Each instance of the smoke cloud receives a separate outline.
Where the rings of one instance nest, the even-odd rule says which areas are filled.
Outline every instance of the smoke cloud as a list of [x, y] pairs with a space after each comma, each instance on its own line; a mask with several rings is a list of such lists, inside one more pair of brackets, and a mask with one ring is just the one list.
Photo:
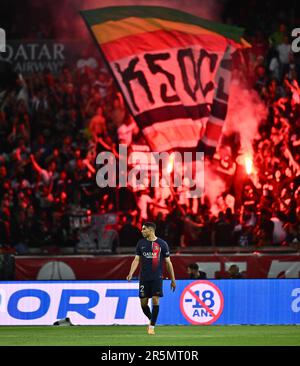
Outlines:
[[[31, 4], [36, 11], [44, 12], [47, 11], [49, 21], [46, 23], [54, 29], [57, 37], [68, 39], [81, 39], [84, 46], [89, 45], [96, 48], [79, 12], [81, 10], [112, 6], [139, 5], [146, 5], [170, 7], [187, 12], [214, 21], [220, 21], [223, 13], [226, 1], [186, 0], [80, 0], [64, 0], [60, 1], [59, 6], [51, 0], [45, 0], [42, 5], [40, 0], [31, 0]], [[253, 154], [252, 144], [258, 130], [259, 123], [266, 115], [266, 109], [256, 92], [247, 89], [239, 82], [235, 78], [231, 85], [228, 114], [224, 127], [224, 134], [239, 133], [242, 152], [251, 155]], [[215, 203], [217, 199], [226, 189], [226, 183], [217, 174], [209, 163], [205, 168], [205, 193], [209, 198], [211, 205]]]
[[233, 79], [230, 89], [229, 106], [223, 132], [226, 136], [232, 133], [238, 133], [240, 138], [241, 149], [240, 153], [253, 156], [253, 148], [252, 148], [254, 140], [257, 135], [260, 122], [267, 117], [267, 109], [262, 101], [256, 91], [245, 87], [241, 81], [237, 79]]
[[[230, 88], [228, 111], [223, 130], [223, 136], [229, 136], [233, 134], [238, 135], [240, 147], [237, 153], [238, 157], [237, 162], [244, 165], [244, 156], [253, 157], [253, 143], [258, 134], [258, 128], [260, 124], [267, 116], [267, 109], [255, 90], [247, 88], [239, 78], [234, 78], [231, 83]], [[233, 176], [226, 181], [216, 172], [216, 166], [207, 161], [205, 168], [205, 193], [211, 204], [211, 210], [212, 214], [217, 215], [222, 208], [219, 204], [218, 199], [229, 187], [233, 180]], [[228, 150], [222, 149], [218, 151], [222, 159], [228, 154]], [[238, 145], [237, 140], [233, 144]]]
[[204, 194], [209, 200], [209, 202], [211, 206], [211, 213], [216, 216], [217, 216], [220, 209], [220, 208], [217, 203], [218, 198], [226, 189], [226, 183], [216, 172], [213, 166], [210, 162], [206, 161], [205, 165], [204, 178]]
[[137, 5], [144, 5], [159, 6], [168, 7], [185, 11], [198, 16], [201, 17], [216, 21], [220, 19], [220, 16], [223, 10], [223, 3], [219, 1], [213, 0], [209, 1], [205, 0], [188, 0], [190, 1], [182, 0], [151, 0], [153, 1], [145, 0], [80, 0], [79, 3], [81, 2], [81, 9], [90, 9], [100, 7], [116, 6]]
[[[139, 5], [163, 6], [181, 10], [207, 19], [216, 21], [220, 20], [221, 15], [223, 11], [223, 2], [215, 0], [210, 1], [202, 0], [151, 0], [153, 1], [145, 0], [63, 0], [58, 3], [51, 0], [45, 0], [42, 2], [39, 0], [30, 0], [30, 7], [34, 20], [40, 19], [38, 27], [46, 31], [49, 28], [53, 29], [57, 37], [68, 39], [76, 39], [80, 38], [90, 43], [91, 37], [80, 15], [80, 10], [90, 9], [114, 6]], [[46, 15], [47, 19], [41, 19], [41, 14]]]

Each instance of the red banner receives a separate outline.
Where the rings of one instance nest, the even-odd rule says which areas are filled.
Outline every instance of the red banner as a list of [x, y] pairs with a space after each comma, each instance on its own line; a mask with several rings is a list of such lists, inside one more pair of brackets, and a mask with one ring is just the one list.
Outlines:
[[[15, 264], [15, 280], [110, 280], [124, 280], [129, 272], [131, 263], [134, 257], [126, 255], [118, 255], [114, 256], [50, 256], [46, 257], [34, 256], [16, 257]], [[186, 271], [186, 266], [191, 263], [197, 262], [201, 271], [207, 272], [207, 278], [226, 278], [226, 271], [231, 264], [238, 264], [240, 272], [244, 272], [245, 278], [300, 278], [300, 261], [298, 255], [273, 255], [261, 254], [227, 255], [175, 255], [171, 257], [177, 279], [183, 279], [188, 278]], [[166, 271], [164, 276], [168, 277]]]

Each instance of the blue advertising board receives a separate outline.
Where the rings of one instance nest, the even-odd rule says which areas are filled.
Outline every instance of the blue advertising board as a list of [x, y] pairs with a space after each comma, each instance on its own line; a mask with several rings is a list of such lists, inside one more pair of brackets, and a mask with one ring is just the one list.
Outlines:
[[[300, 324], [300, 279], [245, 279], [231, 280], [178, 280], [176, 291], [172, 292], [170, 288], [170, 281], [164, 280], [164, 296], [161, 300], [158, 324], [165, 325], [225, 325], [248, 324]], [[51, 325], [58, 319], [70, 317], [73, 324], [88, 325], [130, 324], [135, 325], [147, 324], [148, 320], [140, 309], [140, 302], [138, 296], [138, 281], [44, 281], [0, 282], [0, 325]]]
[[[300, 279], [241, 279], [231, 280], [227, 279], [225, 280], [199, 281], [178, 281], [177, 288], [175, 293], [171, 293], [165, 280], [164, 293], [168, 295], [161, 300], [160, 309], [161, 313], [159, 319], [159, 324], [213, 324], [217, 325], [228, 324], [300, 324]], [[193, 293], [197, 292], [197, 298], [191, 295], [188, 298], [188, 292]], [[190, 287], [191, 283], [195, 285]]]

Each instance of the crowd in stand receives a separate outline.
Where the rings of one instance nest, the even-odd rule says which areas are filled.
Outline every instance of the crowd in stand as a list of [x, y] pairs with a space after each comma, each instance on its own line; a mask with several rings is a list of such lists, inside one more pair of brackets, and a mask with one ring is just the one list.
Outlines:
[[253, 163], [257, 173], [254, 180], [249, 176], [242, 188], [240, 201], [237, 205], [236, 192], [230, 188], [218, 197], [217, 209], [212, 210], [212, 203], [204, 196], [195, 203], [192, 198], [182, 203], [178, 191], [162, 190], [158, 193], [151, 189], [135, 191], [129, 189], [99, 188], [96, 184], [96, 171], [95, 158], [99, 152], [108, 150], [116, 154], [117, 144], [145, 144], [143, 137], [129, 113], [107, 70], [99, 59], [85, 53], [75, 66], [65, 66], [57, 76], [47, 71], [24, 76], [23, 89], [8, 94], [0, 114], [0, 246], [14, 248], [19, 254], [26, 253], [29, 247], [74, 246], [78, 239], [70, 227], [70, 216], [79, 209], [94, 214], [121, 211], [125, 214], [119, 223], [120, 246], [126, 246], [136, 242], [140, 235], [138, 228], [143, 220], [153, 220], [157, 224], [157, 236], [166, 239], [172, 248], [188, 246], [297, 246], [300, 242], [300, 91], [299, 83], [300, 71], [299, 60], [291, 50], [290, 23], [279, 24], [278, 29], [263, 29], [248, 37], [253, 47], [243, 52], [243, 61], [234, 71], [248, 88], [257, 92], [268, 110], [267, 118], [260, 122], [258, 134], [253, 143]]

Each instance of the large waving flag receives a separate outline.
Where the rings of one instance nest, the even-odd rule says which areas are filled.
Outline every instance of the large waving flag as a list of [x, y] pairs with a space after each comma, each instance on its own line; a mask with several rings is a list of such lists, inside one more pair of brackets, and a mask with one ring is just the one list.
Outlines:
[[221, 134], [227, 111], [228, 94], [231, 72], [231, 56], [236, 49], [248, 45], [242, 38], [243, 29], [209, 21], [184, 12], [168, 8], [151, 6], [121, 6], [82, 11], [83, 16], [111, 70], [136, 121], [153, 151], [165, 151], [174, 150], [214, 152]]

